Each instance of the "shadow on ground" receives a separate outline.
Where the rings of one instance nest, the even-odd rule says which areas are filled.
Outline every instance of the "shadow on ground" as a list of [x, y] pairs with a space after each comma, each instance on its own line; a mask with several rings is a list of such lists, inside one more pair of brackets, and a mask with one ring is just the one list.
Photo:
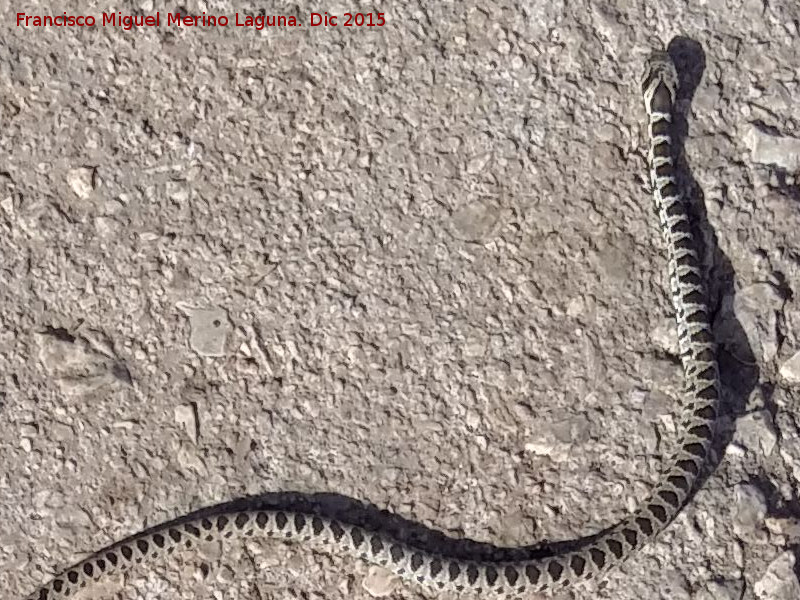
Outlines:
[[678, 172], [687, 199], [689, 212], [694, 219], [696, 238], [702, 243], [701, 254], [707, 269], [707, 283], [712, 322], [716, 339], [735, 340], [735, 347], [720, 344], [717, 354], [723, 391], [720, 422], [714, 447], [720, 458], [733, 435], [735, 418], [745, 412], [748, 399], [758, 384], [760, 375], [758, 366], [744, 329], [734, 315], [726, 314], [724, 320], [720, 318], [726, 298], [730, 307], [736, 294], [735, 285], [736, 274], [729, 259], [719, 245], [717, 235], [709, 223], [703, 191], [692, 175], [684, 154], [684, 143], [689, 134], [688, 114], [695, 91], [700, 83], [705, 67], [705, 55], [699, 43], [685, 37], [675, 37], [668, 46], [668, 52], [676, 65], [681, 83], [676, 102], [677, 106], [674, 133]]

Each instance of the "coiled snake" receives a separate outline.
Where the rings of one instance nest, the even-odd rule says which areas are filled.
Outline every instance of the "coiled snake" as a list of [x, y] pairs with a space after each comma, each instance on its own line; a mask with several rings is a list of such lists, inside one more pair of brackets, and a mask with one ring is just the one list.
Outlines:
[[595, 579], [645, 545], [669, 524], [688, 500], [710, 448], [717, 411], [719, 392], [718, 371], [701, 268], [682, 192], [677, 181], [672, 133], [673, 109], [678, 82], [675, 67], [666, 52], [656, 52], [648, 59], [642, 85], [643, 98], [648, 118], [650, 183], [667, 248], [671, 293], [676, 316], [680, 353], [685, 379], [685, 402], [676, 452], [667, 463], [658, 484], [634, 512], [618, 524], [598, 534], [574, 541], [569, 550], [543, 557], [541, 552], [510, 562], [484, 562], [430, 553], [398, 540], [385, 533], [310, 512], [275, 509], [231, 511], [174, 521], [134, 536], [101, 551], [63, 572], [26, 600], [55, 600], [70, 597], [78, 591], [105, 577], [161, 555], [171, 554], [178, 546], [192, 546], [200, 541], [245, 536], [264, 536], [284, 540], [296, 540], [323, 551], [353, 556], [385, 567], [404, 578], [435, 590], [473, 591], [487, 597], [505, 598], [533, 592], [549, 593], [579, 582]]

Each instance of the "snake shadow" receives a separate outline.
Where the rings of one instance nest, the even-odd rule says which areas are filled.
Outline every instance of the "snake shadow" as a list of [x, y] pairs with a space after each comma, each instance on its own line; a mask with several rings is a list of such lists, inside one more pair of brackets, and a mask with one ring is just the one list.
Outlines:
[[[685, 192], [688, 210], [693, 221], [696, 237], [700, 241], [702, 258], [706, 271], [706, 279], [714, 334], [718, 344], [717, 358], [719, 365], [722, 394], [720, 416], [714, 448], [717, 459], [710, 462], [711, 470], [715, 469], [734, 433], [736, 418], [747, 411], [748, 399], [759, 384], [760, 370], [743, 326], [734, 313], [732, 307], [736, 292], [735, 286], [736, 274], [731, 262], [719, 244], [717, 234], [709, 221], [703, 190], [692, 175], [684, 150], [689, 131], [688, 115], [695, 92], [702, 78], [706, 66], [705, 53], [698, 42], [686, 37], [676, 37], [669, 44], [667, 50], [676, 66], [680, 81], [676, 102], [674, 131], [678, 176]], [[767, 386], [761, 388], [769, 408], [771, 401], [772, 389]]]

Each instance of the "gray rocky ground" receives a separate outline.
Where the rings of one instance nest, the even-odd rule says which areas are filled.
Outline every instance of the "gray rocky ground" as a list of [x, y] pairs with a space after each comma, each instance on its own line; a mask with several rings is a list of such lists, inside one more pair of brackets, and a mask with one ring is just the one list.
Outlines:
[[[385, 12], [384, 27], [223, 29], [16, 28], [15, 13], [46, 14], [50, 5], [20, 0], [0, 6], [0, 598], [19, 599], [54, 572], [113, 540], [203, 505], [270, 490], [330, 491], [358, 498], [455, 535], [512, 545], [585, 535], [625, 515], [653, 482], [674, 438], [680, 385], [662, 241], [643, 180], [643, 116], [637, 80], [646, 54], [666, 42], [700, 80], [693, 97], [682, 100], [688, 123], [686, 160], [699, 192], [698, 220], [705, 233], [726, 397], [718, 466], [690, 506], [659, 539], [598, 585], [565, 598], [712, 600], [797, 598], [795, 555], [800, 534], [800, 289], [800, 186], [800, 6], [792, 0], [561, 2], [491, 2], [265, 3], [266, 14]], [[425, 596], [358, 563], [283, 545], [254, 542], [223, 549], [213, 546], [105, 583], [103, 590], [115, 598], [365, 598], [385, 592], [399, 599]], [[226, 1], [137, 2], [60, 2], [56, 11], [100, 15], [104, 10], [242, 14], [263, 7]]]

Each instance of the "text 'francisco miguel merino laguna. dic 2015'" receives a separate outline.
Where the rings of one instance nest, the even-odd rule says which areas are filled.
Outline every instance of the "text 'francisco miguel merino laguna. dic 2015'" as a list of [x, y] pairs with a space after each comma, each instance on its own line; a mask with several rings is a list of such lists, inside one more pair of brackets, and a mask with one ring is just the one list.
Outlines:
[[261, 30], [267, 27], [301, 27], [305, 25], [313, 27], [321, 26], [326, 27], [382, 27], [385, 23], [384, 13], [343, 13], [339, 15], [312, 12], [304, 24], [298, 16], [278, 15], [248, 15], [237, 13], [230, 17], [223, 15], [183, 15], [179, 13], [166, 13], [163, 19], [159, 12], [149, 15], [124, 15], [118, 12], [104, 13], [96, 17], [92, 15], [72, 15], [65, 12], [58, 15], [30, 15], [19, 11], [16, 15], [16, 23], [18, 27], [117, 27], [127, 30], [144, 27], [158, 27], [162, 25], [191, 28], [198, 27], [248, 27]]

